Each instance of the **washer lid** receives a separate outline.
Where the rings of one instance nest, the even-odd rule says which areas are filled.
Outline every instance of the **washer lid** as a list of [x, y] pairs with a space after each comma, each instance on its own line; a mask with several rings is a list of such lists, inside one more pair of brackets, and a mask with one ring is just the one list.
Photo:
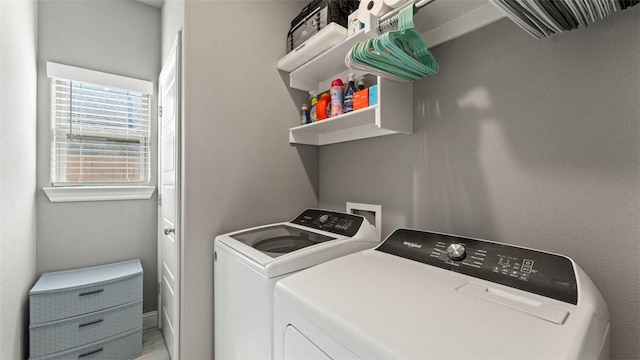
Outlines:
[[[400, 229], [393, 233], [378, 248], [347, 255], [313, 267], [280, 280], [275, 287], [275, 323], [281, 325], [315, 324], [318, 328], [304, 333], [312, 342], [316, 333], [328, 334], [360, 358], [417, 359], [428, 357], [438, 359], [563, 359], [597, 358], [609, 327], [608, 311], [600, 293], [577, 265], [567, 258], [568, 265], [556, 255], [533, 250], [475, 239], [456, 238], [454, 244], [466, 246], [466, 257], [446, 252], [452, 236]], [[548, 288], [574, 287], [563, 282], [577, 281], [577, 305], [554, 292], [549, 293], [538, 291], [545, 280]], [[521, 276], [524, 265], [533, 268], [525, 280], [513, 273], [516, 266]], [[322, 350], [332, 357], [331, 347]]]
[[266, 277], [271, 278], [295, 272], [344, 255], [376, 246], [379, 242], [375, 229], [361, 216], [317, 209], [307, 209], [293, 221], [266, 225], [216, 236], [215, 245], [240, 261]]
[[[283, 302], [288, 306], [276, 307], [275, 318], [276, 324], [291, 324], [298, 327], [297, 319], [304, 318], [338, 341], [361, 359], [422, 359], [427, 355], [435, 359], [567, 359], [578, 349], [570, 347], [586, 343], [598, 349], [603, 335], [595, 331], [587, 334], [586, 330], [595, 319], [592, 311], [584, 311], [576, 306], [485, 281], [374, 250], [366, 250], [321, 264], [283, 279], [276, 284], [275, 293], [276, 303]], [[559, 322], [542, 319], [537, 313], [538, 306], [553, 310], [565, 314]], [[305, 332], [305, 336], [315, 342], [314, 332]], [[291, 309], [295, 314], [281, 313], [279, 309]], [[332, 348], [323, 350], [332, 357]], [[483, 291], [472, 292], [481, 286]]]
[[273, 258], [316, 244], [336, 239], [336, 238], [284, 224], [269, 226], [238, 233], [229, 236]]

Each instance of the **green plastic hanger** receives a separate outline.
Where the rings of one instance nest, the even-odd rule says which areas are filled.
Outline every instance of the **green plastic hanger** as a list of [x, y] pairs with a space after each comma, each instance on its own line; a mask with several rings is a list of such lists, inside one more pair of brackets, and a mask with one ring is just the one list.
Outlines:
[[397, 15], [397, 30], [389, 31], [376, 38], [368, 39], [355, 44], [347, 56], [346, 62], [349, 67], [362, 70], [371, 69], [377, 72], [382, 76], [388, 75], [392, 78], [398, 78], [407, 81], [415, 81], [429, 75], [437, 73], [439, 67], [413, 23], [414, 5], [412, 4], [400, 10]]

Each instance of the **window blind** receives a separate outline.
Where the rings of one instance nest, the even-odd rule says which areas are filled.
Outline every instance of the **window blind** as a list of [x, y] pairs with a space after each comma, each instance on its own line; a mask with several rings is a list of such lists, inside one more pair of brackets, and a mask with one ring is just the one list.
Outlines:
[[77, 185], [145, 185], [149, 183], [149, 142], [150, 94], [141, 92], [67, 79], [52, 77], [51, 82], [52, 126], [53, 130], [52, 153], [52, 177], [54, 186]]

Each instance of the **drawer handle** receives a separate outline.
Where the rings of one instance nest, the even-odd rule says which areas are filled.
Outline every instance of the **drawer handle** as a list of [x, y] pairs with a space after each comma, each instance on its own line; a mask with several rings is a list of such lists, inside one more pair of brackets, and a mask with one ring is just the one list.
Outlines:
[[87, 323], [81, 324], [78, 327], [80, 328], [96, 324], [100, 323], [104, 321], [104, 319], [101, 319], [93, 321]]
[[100, 293], [104, 291], [104, 289], [100, 289], [98, 290], [82, 293], [80, 293], [79, 296], [84, 296]]
[[95, 354], [100, 352], [103, 351], [103, 348], [101, 348], [84, 354], [79, 355], [78, 358], [81, 358]]

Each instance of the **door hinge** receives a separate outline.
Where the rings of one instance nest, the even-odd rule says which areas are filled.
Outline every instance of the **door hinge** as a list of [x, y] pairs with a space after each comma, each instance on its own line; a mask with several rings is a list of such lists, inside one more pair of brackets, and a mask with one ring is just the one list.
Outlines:
[[159, 111], [158, 109], [159, 115], [157, 116], [162, 117], [162, 106], [159, 106]]
[[161, 206], [162, 204], [162, 195], [160, 194], [158, 194], [158, 206]]

